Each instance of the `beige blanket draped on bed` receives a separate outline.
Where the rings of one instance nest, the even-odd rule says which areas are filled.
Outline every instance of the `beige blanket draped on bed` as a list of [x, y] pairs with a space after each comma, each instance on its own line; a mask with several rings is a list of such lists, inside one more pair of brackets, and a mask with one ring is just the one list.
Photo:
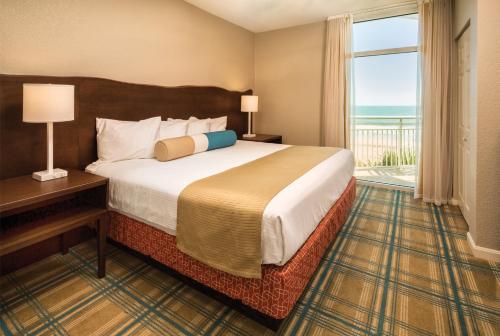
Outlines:
[[311, 169], [340, 150], [340, 148], [324, 147], [292, 146], [245, 164], [197, 181], [187, 186], [181, 193], [178, 200], [177, 225], [177, 246], [181, 251], [210, 266], [234, 275], [250, 278], [261, 278], [261, 227], [264, 209], [274, 196], [291, 183]]

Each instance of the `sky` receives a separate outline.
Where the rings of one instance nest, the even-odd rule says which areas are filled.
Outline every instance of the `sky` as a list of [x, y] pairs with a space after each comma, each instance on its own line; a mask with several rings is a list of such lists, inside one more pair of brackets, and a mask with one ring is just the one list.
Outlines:
[[[385, 106], [406, 105], [412, 106], [416, 105], [417, 80], [417, 53], [412, 53], [362, 57], [355, 58], [353, 63], [354, 79], [354, 97], [355, 105], [370, 105]], [[353, 51], [362, 51], [404, 47], [417, 45], [418, 33], [418, 25], [417, 14], [399, 17], [355, 23], [353, 27]]]

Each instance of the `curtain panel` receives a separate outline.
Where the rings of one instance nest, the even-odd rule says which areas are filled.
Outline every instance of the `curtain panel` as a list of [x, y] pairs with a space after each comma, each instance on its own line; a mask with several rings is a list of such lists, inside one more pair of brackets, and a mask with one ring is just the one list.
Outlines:
[[431, 0], [419, 3], [421, 51], [421, 122], [420, 153], [418, 163], [417, 181], [415, 191], [415, 197], [437, 205], [446, 204], [451, 197], [452, 173], [452, 143], [451, 139], [452, 125], [451, 100], [452, 84], [451, 79], [453, 34], [452, 29], [452, 0]]
[[349, 148], [349, 131], [350, 83], [351, 73], [350, 73], [352, 53], [351, 52], [351, 44], [352, 26], [353, 20], [351, 15], [345, 15], [329, 19], [326, 24], [326, 33], [324, 67], [323, 98], [322, 105], [322, 145], [345, 148]]

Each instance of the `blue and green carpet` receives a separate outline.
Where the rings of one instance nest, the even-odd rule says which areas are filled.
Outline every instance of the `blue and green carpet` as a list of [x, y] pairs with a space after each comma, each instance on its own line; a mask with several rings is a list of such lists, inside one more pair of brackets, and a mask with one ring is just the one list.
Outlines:
[[[458, 208], [451, 206], [436, 207], [413, 199], [412, 193], [358, 185], [358, 196], [352, 212], [339, 237], [327, 251], [317, 271], [294, 309], [277, 334], [288, 335], [500, 335], [500, 265], [473, 257], [466, 241], [467, 226]], [[90, 241], [72, 248], [67, 255], [56, 255], [0, 278], [0, 334], [11, 335], [273, 335], [271, 331], [121, 250], [110, 246], [107, 263], [107, 276], [103, 279], [96, 279], [96, 255], [94, 242]]]

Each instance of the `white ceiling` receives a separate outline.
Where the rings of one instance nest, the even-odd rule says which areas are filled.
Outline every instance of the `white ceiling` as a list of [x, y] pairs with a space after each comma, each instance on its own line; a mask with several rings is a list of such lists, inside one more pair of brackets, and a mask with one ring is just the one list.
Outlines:
[[212, 14], [254, 32], [261, 32], [299, 25], [319, 21], [325, 19], [329, 16], [379, 7], [402, 2], [401, 0], [184, 0], [187, 2]]

